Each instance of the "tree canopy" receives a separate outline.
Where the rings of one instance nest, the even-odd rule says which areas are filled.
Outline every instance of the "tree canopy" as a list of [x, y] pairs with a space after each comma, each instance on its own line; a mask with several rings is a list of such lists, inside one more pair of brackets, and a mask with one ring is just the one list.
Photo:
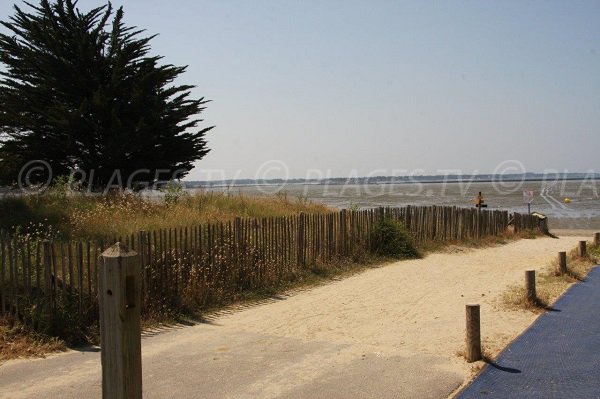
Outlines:
[[[194, 162], [203, 158], [209, 152], [204, 136], [212, 127], [198, 128], [200, 114], [208, 100], [190, 98], [192, 86], [174, 84], [174, 80], [185, 71], [186, 67], [160, 64], [162, 57], [149, 55], [149, 43], [154, 36], [142, 37], [144, 30], [125, 26], [123, 7], [114, 11], [110, 3], [85, 12], [80, 11], [75, 0], [41, 0], [38, 6], [26, 2], [28, 11], [14, 5], [14, 15], [7, 21], [0, 22], [10, 32], [0, 35], [0, 60], [5, 68], [0, 73], [0, 183], [15, 183], [22, 168], [32, 160], [42, 160], [51, 166], [53, 177], [69, 174], [74, 170], [81, 170], [86, 174], [85, 182], [96, 189], [111, 183], [125, 186], [129, 182], [147, 184], [159, 180], [184, 177], [192, 168]], [[32, 174], [31, 180], [45, 181], [47, 176]]]

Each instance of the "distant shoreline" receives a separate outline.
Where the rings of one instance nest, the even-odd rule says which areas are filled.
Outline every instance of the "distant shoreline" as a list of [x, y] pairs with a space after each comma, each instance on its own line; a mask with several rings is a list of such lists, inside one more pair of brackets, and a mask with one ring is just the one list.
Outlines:
[[600, 176], [586, 177], [581, 177], [568, 177], [557, 179], [546, 179], [537, 177], [533, 178], [501, 178], [491, 177], [487, 178], [441, 179], [433, 179], [413, 177], [409, 179], [405, 179], [392, 181], [386, 180], [380, 180], [365, 178], [353, 179], [345, 179], [339, 178], [316, 181], [308, 180], [304, 181], [290, 180], [272, 180], [261, 182], [257, 180], [253, 181], [240, 180], [222, 181], [183, 181], [186, 189], [218, 188], [235, 187], [254, 187], [267, 186], [290, 185], [313, 185], [317, 186], [332, 185], [390, 185], [421, 184], [470, 183], [468, 184], [479, 183], [542, 182], [583, 181], [588, 180], [594, 181], [600, 180]]
[[[256, 187], [267, 187], [287, 185], [300, 186], [304, 185], [321, 186], [331, 185], [335, 186], [348, 185], [398, 185], [421, 184], [451, 184], [466, 183], [470, 184], [479, 183], [503, 183], [526, 182], [534, 183], [549, 182], [557, 183], [568, 181], [600, 181], [600, 175], [588, 176], [581, 174], [574, 174], [570, 176], [565, 176], [558, 179], [548, 179], [538, 175], [532, 176], [518, 176], [510, 175], [510, 177], [483, 175], [458, 177], [428, 176], [394, 177], [389, 176], [369, 178], [365, 177], [355, 178], [336, 178], [317, 180], [291, 179], [286, 180], [280, 179], [271, 179], [263, 181], [246, 179], [211, 181], [181, 181], [185, 189], [198, 189]], [[0, 195], [9, 193], [15, 190], [9, 187], [0, 186]], [[163, 187], [168, 182], [157, 182], [158, 188]]]

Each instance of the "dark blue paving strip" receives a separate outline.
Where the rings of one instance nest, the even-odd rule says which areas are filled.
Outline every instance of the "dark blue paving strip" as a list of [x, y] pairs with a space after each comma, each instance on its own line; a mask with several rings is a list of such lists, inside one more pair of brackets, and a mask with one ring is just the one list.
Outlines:
[[477, 378], [457, 397], [461, 399], [474, 398], [569, 398], [583, 398], [587, 399], [600, 398], [600, 267], [595, 267], [584, 281], [573, 286], [554, 305], [554, 311], [549, 311], [541, 316], [529, 329], [513, 342], [499, 357], [494, 364], [488, 364]]

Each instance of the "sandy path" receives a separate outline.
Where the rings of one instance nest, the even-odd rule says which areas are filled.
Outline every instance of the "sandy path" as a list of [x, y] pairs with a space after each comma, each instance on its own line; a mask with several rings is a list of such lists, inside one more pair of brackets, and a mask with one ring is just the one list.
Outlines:
[[[199, 386], [212, 386], [203, 390], [203, 397], [260, 398], [326, 397], [445, 397], [470, 377], [473, 368], [456, 355], [464, 346], [464, 304], [480, 302], [482, 315], [482, 341], [495, 354], [534, 321], [536, 314], [500, 309], [495, 302], [508, 286], [522, 283], [524, 270], [545, 268], [558, 251], [572, 249], [581, 238], [572, 236], [558, 239], [545, 238], [518, 241], [507, 245], [463, 252], [434, 254], [420, 260], [397, 262], [266, 304], [219, 316], [212, 322], [148, 337], [143, 340], [145, 397], [193, 397]], [[0, 367], [0, 397], [31, 397], [43, 393], [45, 397], [74, 397], [99, 393], [99, 362], [95, 353], [72, 353], [34, 361], [28, 360], [12, 361]]]
[[386, 355], [417, 352], [448, 357], [463, 371], [469, 368], [454, 355], [463, 349], [465, 303], [481, 303], [482, 342], [487, 349], [496, 354], [538, 317], [531, 312], [511, 311], [498, 307], [498, 299], [508, 286], [524, 282], [524, 270], [545, 268], [558, 251], [569, 250], [588, 237], [569, 236], [560, 239], [542, 238], [534, 240], [521, 240], [507, 245], [477, 250], [469, 249], [462, 252], [431, 254], [424, 259], [399, 262], [359, 274], [264, 307], [233, 314], [219, 319], [221, 325], [230, 329], [297, 338], [308, 341], [326, 341], [368, 347]]

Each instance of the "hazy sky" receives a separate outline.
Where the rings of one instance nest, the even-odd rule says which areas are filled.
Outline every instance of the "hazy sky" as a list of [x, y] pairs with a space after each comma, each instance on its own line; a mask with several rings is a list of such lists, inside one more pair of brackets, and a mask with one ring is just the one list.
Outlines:
[[[190, 175], [190, 179], [222, 178], [216, 170], [224, 170], [227, 177], [253, 178], [270, 168], [266, 177], [316, 177], [317, 169], [335, 176], [422, 173], [436, 173], [445, 169], [460, 169], [464, 172], [493, 172], [503, 160], [519, 160], [530, 172], [551, 169], [575, 171], [600, 170], [600, 1], [470, 1], [466, 2], [346, 1], [276, 1], [120, 0], [112, 4], [125, 6], [126, 22], [160, 35], [152, 42], [153, 52], [164, 55], [167, 62], [190, 67], [179, 83], [196, 84], [195, 94], [212, 100], [204, 114], [206, 125], [217, 125], [207, 137], [212, 151]], [[0, 9], [3, 20], [11, 13], [11, 0], [2, 0]], [[99, 0], [80, 0], [83, 9], [104, 3]], [[260, 166], [270, 160], [284, 161], [287, 172], [276, 161]]]

